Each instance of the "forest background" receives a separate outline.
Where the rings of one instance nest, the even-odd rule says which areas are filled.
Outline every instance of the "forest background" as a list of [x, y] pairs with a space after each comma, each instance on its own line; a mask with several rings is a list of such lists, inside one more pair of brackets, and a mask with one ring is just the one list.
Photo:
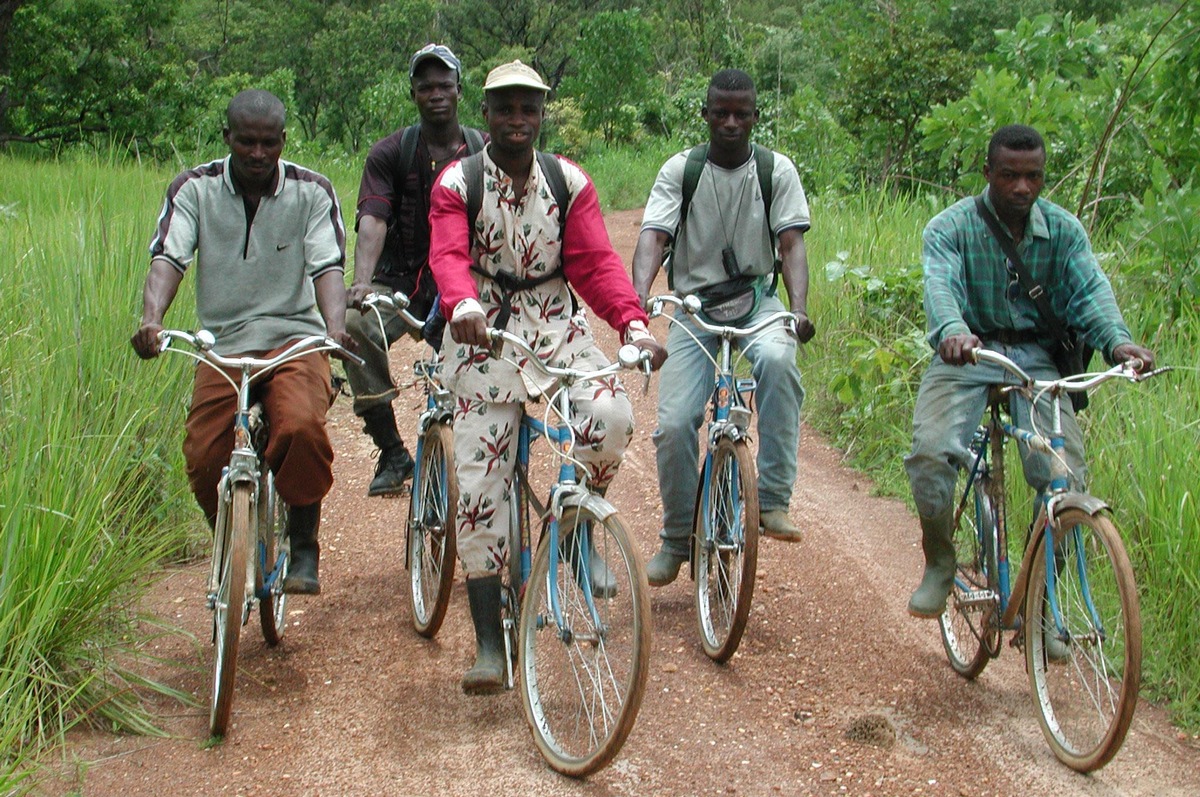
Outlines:
[[[1081, 216], [1135, 334], [1178, 370], [1141, 388], [1099, 391], [1085, 417], [1094, 492], [1110, 500], [1138, 570], [1146, 642], [1144, 696], [1167, 704], [1183, 728], [1200, 729], [1200, 537], [1195, 474], [1200, 471], [1200, 373], [1193, 363], [1200, 338], [1200, 4], [1192, 0], [874, 0], [662, 0], [647, 8], [618, 0], [306, 0], [278, 3], [259, 0], [0, 0], [0, 449], [7, 464], [0, 478], [0, 794], [28, 783], [29, 757], [78, 721], [153, 733], [138, 698], [150, 685], [138, 675], [137, 654], [146, 636], [134, 607], [157, 566], [203, 552], [204, 540], [181, 477], [178, 445], [188, 369], [139, 367], [124, 343], [136, 322], [149, 228], [173, 173], [221, 153], [222, 110], [236, 90], [264, 86], [282, 97], [290, 110], [287, 158], [324, 171], [351, 205], [367, 145], [416, 116], [408, 95], [407, 58], [428, 40], [448, 43], [464, 61], [463, 122], [480, 126], [481, 79], [492, 66], [518, 57], [535, 66], [555, 87], [542, 147], [577, 159], [592, 173], [606, 208], [639, 207], [665, 157], [707, 137], [699, 111], [708, 77], [724, 65], [747, 69], [757, 81], [762, 119], [754, 136], [795, 160], [812, 205], [810, 310], [820, 335], [800, 356], [808, 395], [805, 415], [890, 494], [908, 494], [899, 459], [907, 448], [914, 390], [930, 354], [924, 339], [919, 258], [921, 228], [939, 209], [983, 187], [982, 160], [990, 133], [1003, 123], [1024, 122], [1041, 129], [1049, 145], [1046, 196]], [[173, 323], [187, 326], [189, 300], [180, 300]]]

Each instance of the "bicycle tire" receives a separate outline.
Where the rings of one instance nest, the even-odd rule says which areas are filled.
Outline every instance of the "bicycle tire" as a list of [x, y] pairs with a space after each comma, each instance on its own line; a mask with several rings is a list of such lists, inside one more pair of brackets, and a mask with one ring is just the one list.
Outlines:
[[223, 558], [214, 609], [215, 643], [214, 670], [210, 717], [210, 735], [224, 736], [228, 728], [233, 701], [241, 627], [244, 613], [247, 558], [251, 542], [251, 523], [253, 498], [251, 485], [238, 483], [232, 486], [228, 516], [229, 522], [222, 550]]
[[[290, 563], [290, 551], [287, 533], [287, 507], [277, 494], [272, 473], [263, 462], [259, 485], [258, 522], [258, 540], [259, 560], [255, 569], [255, 593], [259, 598], [259, 617], [264, 639], [269, 646], [277, 646], [285, 633], [287, 595], [281, 587], [287, 575]], [[264, 590], [265, 579], [274, 571], [274, 576], [269, 590]]]
[[707, 473], [707, 485], [701, 485], [693, 527], [694, 594], [700, 638], [705, 654], [718, 663], [726, 662], [736, 651], [743, 635], [751, 607], [756, 575], [759, 528], [759, 512], [756, 471], [753, 458], [745, 441], [721, 437], [712, 450], [711, 465]]
[[[553, 769], [571, 777], [584, 777], [607, 765], [618, 753], [633, 727], [644, 696], [650, 651], [650, 610], [648, 586], [643, 564], [627, 532], [615, 514], [601, 520], [587, 507], [572, 507], [564, 510], [557, 547], [549, 544], [549, 534], [543, 534], [532, 568], [520, 615], [520, 683], [525, 714], [538, 749]], [[616, 586], [593, 598], [589, 585], [580, 583], [580, 573], [592, 572], [588, 550], [608, 567]], [[556, 590], [564, 623], [560, 628], [550, 603], [550, 589]], [[557, 582], [550, 584], [551, 555], [557, 556]], [[584, 540], [591, 537], [590, 549], [584, 549]]]
[[1055, 548], [1056, 558], [1054, 594], [1065, 625], [1065, 640], [1059, 636], [1048, 609], [1047, 588], [1049, 569], [1045, 565], [1045, 536], [1039, 534], [1026, 594], [1024, 625], [1027, 670], [1042, 731], [1058, 759], [1079, 772], [1092, 772], [1107, 763], [1120, 748], [1131, 723], [1140, 687], [1142, 637], [1139, 605], [1133, 568], [1115, 525], [1107, 516], [1070, 508], [1056, 517]]
[[[997, 544], [996, 512], [989, 492], [990, 482], [985, 475], [968, 484], [966, 470], [960, 468], [955, 493], [955, 508], [963, 506], [953, 536], [956, 558], [956, 569], [954, 582], [945, 612], [938, 618], [943, 646], [951, 667], [960, 675], [969, 680], [976, 678], [999, 651]], [[969, 489], [965, 504], [963, 493]], [[985, 601], [984, 593], [990, 593]]]
[[431, 425], [420, 437], [418, 476], [411, 493], [408, 517], [408, 526], [410, 599], [413, 627], [421, 637], [433, 638], [441, 627], [449, 603], [454, 579], [456, 547], [455, 522], [458, 499], [458, 490], [453, 458], [453, 429], [448, 423], [439, 422]]

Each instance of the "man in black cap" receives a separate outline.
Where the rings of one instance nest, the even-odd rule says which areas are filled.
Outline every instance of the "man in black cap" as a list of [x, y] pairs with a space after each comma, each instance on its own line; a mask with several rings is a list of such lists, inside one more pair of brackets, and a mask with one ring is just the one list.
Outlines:
[[[432, 305], [437, 290], [427, 267], [429, 244], [429, 194], [442, 170], [450, 163], [482, 148], [485, 139], [479, 131], [459, 126], [457, 109], [461, 94], [461, 63], [445, 45], [429, 44], [415, 52], [410, 61], [410, 94], [421, 116], [418, 124], [399, 129], [371, 146], [362, 174], [357, 205], [353, 282], [347, 293], [350, 307], [362, 310], [362, 299], [374, 292], [404, 291], [412, 300], [411, 313], [423, 318]], [[380, 452], [375, 474], [367, 492], [371, 496], [399, 493], [413, 469], [413, 461], [399, 434], [392, 404], [398, 394], [388, 367], [388, 348], [402, 335], [413, 332], [395, 313], [381, 307], [383, 330], [373, 313], [347, 313], [347, 329], [357, 342], [365, 365], [345, 364], [354, 400], [353, 408]]]

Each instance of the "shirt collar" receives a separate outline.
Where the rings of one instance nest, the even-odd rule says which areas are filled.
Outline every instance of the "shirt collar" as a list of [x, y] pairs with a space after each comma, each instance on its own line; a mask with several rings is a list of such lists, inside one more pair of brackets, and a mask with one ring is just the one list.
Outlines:
[[[223, 159], [224, 166], [222, 172], [223, 182], [226, 188], [230, 193], [235, 195], [239, 193], [234, 183], [233, 178], [231, 162], [231, 156], [227, 156]], [[277, 161], [276, 172], [276, 180], [275, 185], [271, 193], [274, 197], [280, 195], [283, 191], [285, 179], [285, 162], [281, 159]]]
[[[1036, 238], [1049, 239], [1048, 225], [1040, 204], [1041, 200], [1036, 200], [1030, 210], [1029, 221], [1026, 230], [1026, 237], [1031, 235]], [[984, 189], [983, 197], [986, 205], [991, 213], [999, 219], [990, 197], [990, 186]]]

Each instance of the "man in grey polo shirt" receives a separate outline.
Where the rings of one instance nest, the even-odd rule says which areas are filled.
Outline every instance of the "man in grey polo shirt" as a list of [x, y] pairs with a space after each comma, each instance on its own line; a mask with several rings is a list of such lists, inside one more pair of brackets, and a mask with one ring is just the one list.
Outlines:
[[[185, 274], [195, 264], [197, 313], [202, 327], [214, 333], [219, 354], [272, 356], [294, 341], [312, 334], [326, 334], [353, 351], [353, 342], [345, 330], [345, 234], [337, 199], [329, 181], [319, 174], [279, 159], [286, 139], [283, 102], [267, 91], [247, 90], [229, 102], [224, 137], [230, 156], [183, 172], [170, 185], [150, 248], [152, 260], [144, 288], [141, 325], [130, 341], [138, 355], [147, 360], [159, 354], [157, 335]], [[325, 429], [325, 416], [332, 399], [329, 359], [310, 354], [279, 367], [256, 387], [272, 429], [266, 452], [280, 495], [287, 505], [292, 562], [283, 588], [288, 592], [318, 594], [318, 539], [321, 500], [332, 485], [332, 448]], [[232, 451], [236, 392], [221, 375], [209, 367], [197, 367], [183, 447], [191, 489], [212, 526], [218, 506], [217, 484]]]
[[[727, 68], [712, 76], [702, 114], [710, 130], [709, 144], [673, 156], [661, 169], [648, 199], [633, 264], [633, 285], [644, 302], [662, 263], [666, 244], [674, 238], [674, 251], [669, 268], [673, 287], [677, 294], [754, 291], [754, 310], [737, 326], [747, 326], [785, 307], [776, 294], [773, 273], [777, 249], [782, 279], [801, 343], [811, 339], [815, 331], [806, 309], [808, 273], [804, 236], [810, 225], [808, 206], [795, 166], [787, 156], [751, 145], [751, 133], [759, 117], [754, 84], [747, 72]], [[646, 565], [651, 586], [670, 584], [687, 558], [698, 479], [698, 433], [713, 386], [713, 366], [700, 345], [714, 353], [719, 340], [695, 326], [682, 311], [668, 333], [668, 358], [663, 368], [659, 396], [658, 427], [654, 434], [663, 511], [662, 548]], [[763, 534], [796, 543], [802, 535], [786, 514], [797, 470], [800, 412], [804, 394], [796, 361], [797, 341], [780, 330], [762, 336], [744, 350], [758, 384], [758, 488]], [[700, 168], [683, 224], [684, 183], [690, 159]], [[772, 200], [768, 209], [763, 184], [770, 186]]]

